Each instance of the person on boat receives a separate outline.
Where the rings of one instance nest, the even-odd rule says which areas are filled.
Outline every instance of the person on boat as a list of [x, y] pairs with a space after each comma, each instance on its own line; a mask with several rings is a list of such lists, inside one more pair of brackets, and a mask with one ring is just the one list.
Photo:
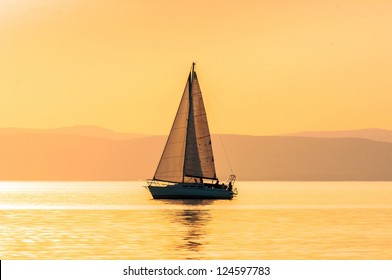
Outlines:
[[232, 191], [232, 182], [229, 182], [228, 189], [230, 191]]

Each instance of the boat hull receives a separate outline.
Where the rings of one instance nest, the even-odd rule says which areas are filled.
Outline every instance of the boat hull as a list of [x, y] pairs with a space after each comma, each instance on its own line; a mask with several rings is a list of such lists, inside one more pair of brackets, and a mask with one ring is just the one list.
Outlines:
[[231, 191], [226, 189], [220, 188], [215, 188], [209, 187], [202, 185], [194, 185], [196, 186], [188, 185], [176, 184], [163, 187], [149, 186], [147, 187], [152, 195], [154, 199], [232, 199], [235, 194]]

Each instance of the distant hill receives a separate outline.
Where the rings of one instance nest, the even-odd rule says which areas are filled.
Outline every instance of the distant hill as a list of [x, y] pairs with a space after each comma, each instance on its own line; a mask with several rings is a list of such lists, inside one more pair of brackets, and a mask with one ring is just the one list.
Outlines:
[[387, 130], [372, 128], [368, 129], [353, 130], [333, 131], [313, 131], [288, 134], [282, 136], [294, 136], [307, 137], [328, 138], [356, 138], [367, 139], [376, 141], [387, 142], [392, 143], [392, 130]]
[[0, 135], [0, 180], [116, 180], [136, 180], [151, 177], [164, 144], [164, 137], [154, 137], [119, 140], [96, 137], [48, 133], [25, 133]]
[[[227, 135], [223, 137], [226, 149], [228, 151], [233, 168], [242, 180], [289, 180], [299, 181], [318, 180], [322, 181], [337, 180], [392, 180], [392, 143], [378, 142], [365, 139], [347, 138], [320, 138], [280, 136], [260, 137]], [[224, 162], [224, 156], [221, 148], [216, 148], [217, 158]]]
[[[213, 143], [218, 175], [222, 181], [229, 175], [230, 169], [221, 142], [221, 138], [233, 169], [239, 180], [392, 180], [392, 143], [355, 138], [325, 138], [290, 136], [271, 136], [213, 135]], [[115, 138], [111, 132], [104, 138], [104, 133], [88, 133], [84, 131], [79, 135], [64, 132], [64, 130], [48, 131], [19, 131], [15, 133], [4, 133], [0, 128], [0, 180], [142, 180], [152, 177], [162, 152], [167, 136], [134, 137], [123, 140]]]

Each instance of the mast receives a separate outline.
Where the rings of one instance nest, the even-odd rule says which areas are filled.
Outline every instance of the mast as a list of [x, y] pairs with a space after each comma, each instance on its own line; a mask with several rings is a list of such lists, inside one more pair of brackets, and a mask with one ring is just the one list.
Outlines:
[[195, 62], [192, 62], [191, 75], [191, 81], [193, 85], [194, 74], [195, 72], [194, 73], [194, 68], [196, 64]]
[[[191, 72], [188, 83], [189, 83], [189, 105], [187, 123], [187, 127], [185, 139], [185, 146], [186, 148], [188, 144], [188, 142], [189, 124], [191, 116], [191, 112], [193, 104], [192, 95], [192, 89], [194, 74], [194, 68], [196, 63], [194, 62], [192, 62]], [[182, 183], [184, 183], [185, 176], [186, 158], [186, 149], [185, 147], [184, 153], [183, 169], [182, 176]]]

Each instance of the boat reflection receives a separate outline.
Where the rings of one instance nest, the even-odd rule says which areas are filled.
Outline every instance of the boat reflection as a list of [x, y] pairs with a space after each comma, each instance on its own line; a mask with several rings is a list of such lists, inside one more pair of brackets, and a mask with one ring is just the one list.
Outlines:
[[[192, 199], [190, 200], [171, 200], [166, 202], [177, 206], [182, 204], [185, 208], [180, 210], [169, 211], [170, 219], [177, 225], [182, 237], [180, 240], [175, 240], [174, 248], [179, 251], [180, 255], [186, 256], [186, 259], [199, 259], [203, 257], [199, 253], [203, 251], [202, 247], [207, 244], [207, 236], [209, 236], [208, 225], [211, 219], [210, 211], [203, 206], [213, 204], [213, 200], [206, 200]], [[184, 250], [183, 254], [180, 253]]]

